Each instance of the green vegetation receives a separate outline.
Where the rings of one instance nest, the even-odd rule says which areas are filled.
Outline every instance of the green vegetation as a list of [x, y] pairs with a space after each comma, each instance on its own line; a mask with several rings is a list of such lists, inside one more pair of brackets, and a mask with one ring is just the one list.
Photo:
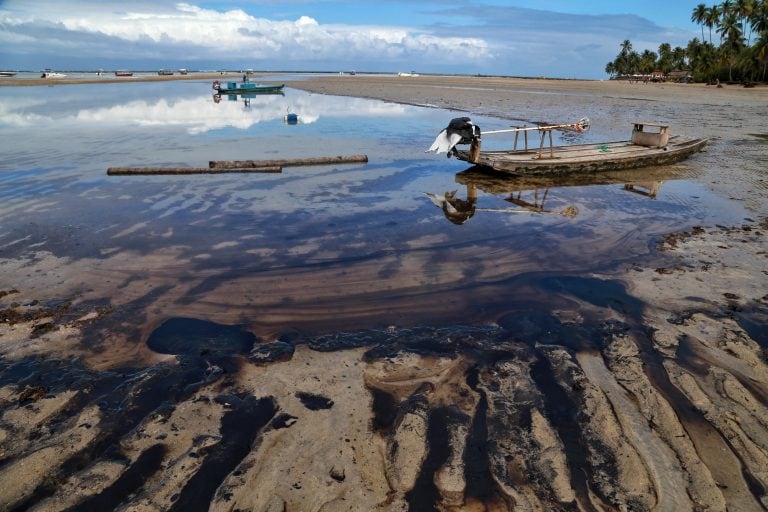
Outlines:
[[[615, 59], [607, 64], [605, 70], [612, 77], [639, 75], [649, 76], [656, 71], [671, 79], [670, 72], [679, 77], [690, 76], [694, 81], [711, 82], [717, 80], [746, 82], [765, 81], [768, 64], [768, 0], [725, 0], [720, 4], [709, 7], [703, 3], [697, 5], [692, 11], [691, 20], [701, 26], [701, 40], [693, 38], [685, 48], [679, 47], [673, 48], [667, 43], [662, 43], [656, 52], [645, 50], [641, 53], [633, 50], [631, 42], [627, 39], [621, 44], [619, 53]], [[713, 30], [716, 39], [713, 43]], [[705, 37], [705, 27], [708, 31]]]

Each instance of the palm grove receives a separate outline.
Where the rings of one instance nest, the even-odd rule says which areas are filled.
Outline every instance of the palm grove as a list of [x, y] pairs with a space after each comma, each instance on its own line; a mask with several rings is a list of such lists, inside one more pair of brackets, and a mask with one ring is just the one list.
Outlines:
[[[660, 44], [657, 53], [647, 49], [640, 53], [632, 49], [631, 41], [626, 40], [621, 44], [619, 53], [615, 59], [607, 64], [605, 70], [611, 77], [636, 74], [649, 74], [658, 70], [666, 76], [673, 70], [688, 71], [695, 81], [710, 82], [715, 80], [748, 82], [765, 81], [768, 64], [768, 0], [725, 0], [720, 4], [709, 7], [701, 2], [693, 10], [690, 20], [701, 26], [701, 40], [694, 38], [684, 47], [672, 47], [667, 43]], [[705, 38], [705, 28], [709, 31]]]

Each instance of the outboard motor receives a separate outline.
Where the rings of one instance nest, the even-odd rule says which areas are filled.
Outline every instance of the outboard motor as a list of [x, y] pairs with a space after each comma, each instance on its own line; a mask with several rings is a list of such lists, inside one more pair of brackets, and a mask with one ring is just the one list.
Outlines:
[[453, 118], [449, 123], [448, 127], [441, 131], [428, 151], [433, 151], [439, 153], [446, 152], [449, 157], [456, 153], [455, 145], [460, 144], [470, 144], [475, 140], [481, 138], [481, 131], [479, 126], [473, 124], [469, 117]]

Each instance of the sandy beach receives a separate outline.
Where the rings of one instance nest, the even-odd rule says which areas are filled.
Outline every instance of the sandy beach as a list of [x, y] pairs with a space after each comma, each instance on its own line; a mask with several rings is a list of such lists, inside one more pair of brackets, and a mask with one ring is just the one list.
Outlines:
[[[418, 306], [459, 317], [472, 303], [453, 304], [452, 291], [471, 268], [446, 268], [415, 250], [396, 265], [388, 257], [352, 262], [344, 269], [325, 264], [304, 275], [253, 275], [208, 293], [205, 303], [186, 303], [182, 291], [171, 291], [163, 314], [202, 319], [217, 300], [255, 290], [285, 298], [286, 307], [250, 320], [243, 309], [232, 308], [215, 320], [229, 329], [225, 342], [204, 333], [207, 323], [179, 325], [179, 346], [158, 335], [164, 321], [139, 281], [120, 282], [110, 304], [84, 291], [72, 302], [53, 302], [76, 276], [103, 272], [106, 260], [62, 262], [41, 251], [23, 261], [0, 257], [3, 278], [0, 285], [0, 510], [259, 511], [567, 511], [753, 511], [768, 509], [768, 129], [768, 87], [715, 86], [477, 77], [397, 77], [357, 75], [285, 81], [286, 86], [317, 94], [356, 97], [449, 109], [458, 115], [496, 117], [514, 122], [568, 122], [550, 117], [552, 103], [620, 132], [638, 118], [668, 120], [676, 133], [711, 139], [706, 152], [697, 157], [696, 183], [746, 208], [751, 215], [735, 225], [703, 225], [667, 233], [637, 255], [599, 273], [553, 276], [546, 310], [532, 310], [524, 316], [501, 315], [481, 325], [402, 325], [364, 327], [377, 314], [384, 272], [396, 267], [386, 293], [398, 293], [403, 312]], [[480, 269], [475, 301], [501, 290], [494, 277], [545, 270], [505, 253]], [[321, 321], [330, 311], [358, 321], [359, 329], [309, 334], [280, 328], [287, 317], [294, 327]], [[440, 288], [429, 301], [422, 299], [413, 283], [430, 264]], [[180, 275], [156, 273], [147, 278], [170, 290]], [[110, 263], [128, 272], [134, 263], [127, 254]], [[514, 293], [523, 297], [530, 292], [523, 281]], [[137, 330], [129, 320], [137, 316], [146, 322]], [[587, 247], [573, 247], [574, 262]], [[268, 74], [263, 81], [283, 81]]]

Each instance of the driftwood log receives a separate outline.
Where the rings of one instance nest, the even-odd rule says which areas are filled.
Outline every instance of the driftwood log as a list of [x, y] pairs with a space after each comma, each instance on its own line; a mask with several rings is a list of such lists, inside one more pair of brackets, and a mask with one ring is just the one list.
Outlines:
[[367, 155], [350, 155], [346, 156], [317, 157], [290, 159], [264, 160], [235, 160], [209, 161], [209, 168], [216, 169], [245, 168], [271, 166], [289, 167], [294, 166], [327, 165], [336, 164], [367, 163], [368, 159]]
[[199, 174], [247, 173], [278, 173], [282, 172], [282, 167], [273, 165], [271, 166], [258, 166], [239, 168], [182, 167], [111, 167], [107, 169], [107, 175], [176, 175]]

